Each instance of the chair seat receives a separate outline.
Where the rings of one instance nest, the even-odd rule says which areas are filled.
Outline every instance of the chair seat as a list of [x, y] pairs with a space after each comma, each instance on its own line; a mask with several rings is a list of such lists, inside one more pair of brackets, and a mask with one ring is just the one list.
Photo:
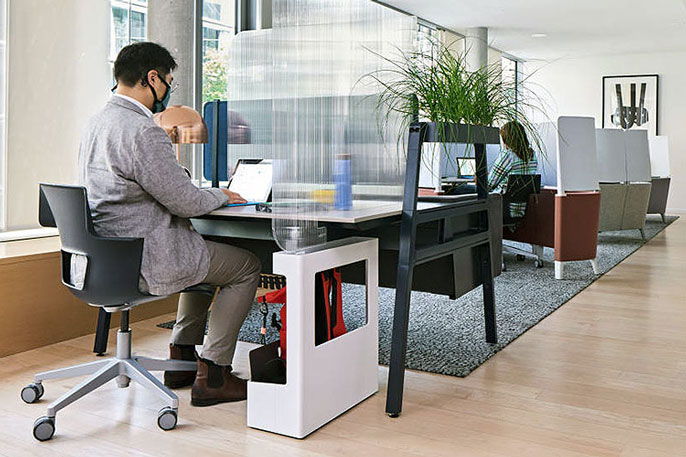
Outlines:
[[[139, 297], [137, 297], [129, 302], [124, 304], [112, 306], [104, 306], [96, 304], [91, 304], [91, 306], [100, 307], [109, 313], [119, 312], [131, 309], [141, 304], [157, 300], [168, 297], [168, 295], [164, 296], [159, 296], [140, 293]], [[200, 293], [212, 297], [214, 296], [217, 286], [201, 283], [189, 287], [179, 292], [182, 293]]]

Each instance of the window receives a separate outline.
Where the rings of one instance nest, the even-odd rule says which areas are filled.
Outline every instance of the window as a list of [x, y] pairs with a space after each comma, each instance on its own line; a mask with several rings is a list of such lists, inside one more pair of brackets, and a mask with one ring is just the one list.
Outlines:
[[520, 74], [519, 76], [520, 66], [518, 60], [503, 56], [502, 59], [502, 72], [501, 76], [504, 87], [508, 89], [511, 93], [510, 95], [517, 104], [519, 94]]
[[221, 32], [215, 29], [204, 27], [203, 30], [203, 51], [205, 54], [208, 49], [217, 50], [219, 49], [219, 37]]
[[422, 23], [418, 23], [418, 28], [417, 41], [418, 39], [417, 47], [417, 51], [422, 54], [426, 55], [430, 55], [433, 51], [439, 40], [439, 34], [437, 29], [426, 25]]
[[203, 5], [203, 18], [216, 21], [221, 21], [221, 16], [222, 4], [215, 2], [209, 1], [205, 1]]
[[130, 43], [145, 41], [147, 38], [147, 0], [111, 0], [111, 28], [110, 51], [110, 61], [113, 62], [121, 49]]
[[[235, 0], [203, 0], [203, 49], [203, 103], [210, 100], [219, 99], [225, 100], [228, 81], [228, 63], [229, 43], [234, 33], [235, 11]], [[111, 0], [111, 21], [110, 62], [114, 62], [119, 51], [125, 46], [131, 43], [145, 41], [147, 37], [147, 13], [148, 5], [147, 0]]]
[[204, 103], [215, 99], [226, 100], [227, 96], [229, 57], [229, 45], [234, 34], [235, 12], [235, 0], [203, 0], [203, 56], [202, 81], [203, 87], [202, 102]]

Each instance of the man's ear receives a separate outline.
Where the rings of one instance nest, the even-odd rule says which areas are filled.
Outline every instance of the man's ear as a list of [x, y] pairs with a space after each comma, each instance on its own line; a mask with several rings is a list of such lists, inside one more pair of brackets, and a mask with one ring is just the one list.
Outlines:
[[143, 86], [145, 87], [148, 85], [148, 81], [153, 82], [154, 78], [159, 77], [157, 70], [153, 69], [150, 69], [145, 76], [142, 81]]

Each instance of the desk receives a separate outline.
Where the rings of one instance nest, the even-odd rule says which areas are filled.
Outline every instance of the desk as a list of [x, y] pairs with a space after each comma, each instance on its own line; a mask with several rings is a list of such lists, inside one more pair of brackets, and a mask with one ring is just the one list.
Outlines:
[[[332, 211], [321, 214], [319, 221], [327, 230], [329, 241], [355, 236], [379, 238], [380, 254], [380, 269], [379, 274], [380, 286], [395, 288], [397, 279], [397, 260], [400, 243], [399, 237], [402, 202], [383, 202], [355, 201], [353, 211]], [[272, 271], [272, 253], [280, 251], [275, 241], [272, 232], [272, 219], [278, 216], [273, 213], [258, 212], [252, 207], [224, 207], [205, 216], [192, 219], [193, 224], [198, 232], [209, 238], [232, 239], [236, 245], [252, 251], [260, 258], [265, 274]], [[473, 261], [468, 259], [468, 252], [458, 252], [461, 261], [456, 265], [445, 257], [420, 266], [415, 273], [413, 290], [439, 294], [456, 298], [481, 284], [480, 275]], [[453, 234], [468, 232], [476, 222], [475, 217], [462, 217], [465, 212], [470, 211], [477, 202], [472, 196], [444, 197], [443, 202], [417, 202], [417, 213], [424, 214], [449, 208], [455, 215], [449, 219], [451, 227], [443, 229], [446, 235], [440, 235], [447, 239]], [[492, 228], [492, 257], [499, 260], [502, 247], [501, 232], [501, 197], [494, 193], [488, 198], [489, 220]], [[420, 247], [435, 243], [439, 236], [440, 224], [427, 224], [419, 227], [417, 234], [417, 243]], [[351, 269], [343, 278], [348, 282], [361, 283], [361, 276]], [[492, 270], [494, 277], [500, 274], [500, 262], [493, 262]]]
[[[396, 288], [386, 410], [391, 417], [396, 417], [401, 413], [411, 290], [447, 295], [454, 299], [481, 285], [483, 290], [486, 342], [497, 343], [493, 278], [500, 273], [501, 264], [490, 260], [502, 258], [502, 204], [500, 195], [488, 195], [487, 176], [486, 144], [499, 144], [499, 132], [494, 128], [456, 124], [412, 123], [410, 127], [404, 189], [402, 202], [356, 201], [351, 211], [331, 211], [300, 216], [316, 220], [327, 229], [328, 239], [332, 240], [354, 236], [372, 237], [379, 239], [379, 285]], [[456, 196], [429, 202], [417, 201], [422, 148], [424, 141], [473, 144], [475, 149], [477, 195]], [[266, 270], [271, 271], [271, 254], [278, 250], [271, 232], [271, 218], [280, 216], [270, 213], [257, 213], [253, 207], [222, 208], [193, 222], [197, 231], [207, 236], [240, 238], [242, 247], [251, 250], [260, 257]], [[342, 281], [357, 283], [362, 279], [359, 271], [344, 272]]]
[[[490, 241], [490, 258], [499, 259], [502, 251], [502, 206], [500, 194], [493, 194], [484, 200], [478, 200], [473, 196], [452, 196], [438, 201], [418, 202], [414, 216], [419, 222], [410, 254], [418, 264], [414, 271], [399, 268], [403, 241], [400, 235], [403, 218], [402, 202], [355, 201], [351, 211], [328, 211], [313, 215], [327, 230], [329, 241], [356, 236], [371, 237], [379, 239], [379, 286], [395, 288], [397, 284], [411, 284], [411, 290], [435, 293], [456, 298], [483, 284], [484, 272], [483, 244], [485, 239]], [[279, 251], [272, 233], [272, 219], [280, 215], [255, 211], [254, 207], [225, 207], [192, 221], [197, 231], [207, 237], [224, 239], [253, 252], [260, 258], [265, 272], [272, 272], [272, 254]], [[404, 356], [407, 334], [407, 322], [410, 302], [409, 287], [406, 293], [396, 293], [395, 318], [401, 322], [394, 326], [392, 347], [401, 347], [402, 360], [391, 360], [392, 375], [389, 375], [389, 398], [386, 410], [391, 414], [399, 413], [402, 397], [405, 361]], [[364, 271], [354, 266], [343, 270], [343, 282], [364, 284]], [[488, 342], [495, 342], [495, 316], [487, 313]], [[485, 232], [477, 230], [484, 211], [488, 211], [488, 224], [492, 229]], [[501, 263], [491, 262], [491, 278], [500, 274]]]
[[[497, 343], [493, 278], [500, 274], [501, 263], [490, 259], [500, 259], [502, 250], [502, 203], [500, 194], [487, 195], [487, 178], [485, 144], [499, 144], [498, 130], [494, 128], [453, 124], [413, 123], [410, 127], [409, 142], [403, 201], [355, 201], [352, 211], [329, 211], [297, 216], [317, 221], [326, 228], [329, 242], [355, 236], [377, 238], [379, 246], [379, 286], [396, 289], [386, 411], [393, 418], [401, 413], [411, 290], [446, 295], [454, 299], [479, 286], [483, 286], [486, 342]], [[418, 201], [419, 171], [423, 141], [434, 141], [474, 144], [477, 167], [477, 195], [433, 197], [431, 202]], [[265, 272], [272, 272], [272, 255], [279, 250], [272, 234], [272, 221], [278, 214], [257, 212], [254, 207], [226, 207], [192, 220], [195, 230], [207, 237], [230, 238], [231, 242], [254, 253], [260, 258]], [[364, 272], [354, 267], [343, 270], [343, 282], [363, 284]], [[100, 328], [98, 334], [107, 335]], [[96, 351], [103, 348], [96, 343]]]

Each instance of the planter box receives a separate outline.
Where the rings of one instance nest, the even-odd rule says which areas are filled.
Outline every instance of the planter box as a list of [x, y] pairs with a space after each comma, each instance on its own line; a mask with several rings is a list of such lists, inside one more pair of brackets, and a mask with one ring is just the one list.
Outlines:
[[488, 145], [500, 145], [499, 128], [460, 124], [436, 123], [425, 123], [426, 127], [423, 143], [422, 158], [420, 165], [419, 187], [426, 188], [431, 188], [439, 194], [442, 190], [442, 178], [449, 176], [457, 176], [457, 158], [468, 157], [475, 157], [474, 148], [468, 149], [463, 145], [481, 144]]
[[463, 124], [429, 122], [424, 123], [419, 123], [426, 125], [426, 133], [423, 139], [424, 142], [447, 143], [476, 144], [500, 144], [499, 128], [486, 126]]

